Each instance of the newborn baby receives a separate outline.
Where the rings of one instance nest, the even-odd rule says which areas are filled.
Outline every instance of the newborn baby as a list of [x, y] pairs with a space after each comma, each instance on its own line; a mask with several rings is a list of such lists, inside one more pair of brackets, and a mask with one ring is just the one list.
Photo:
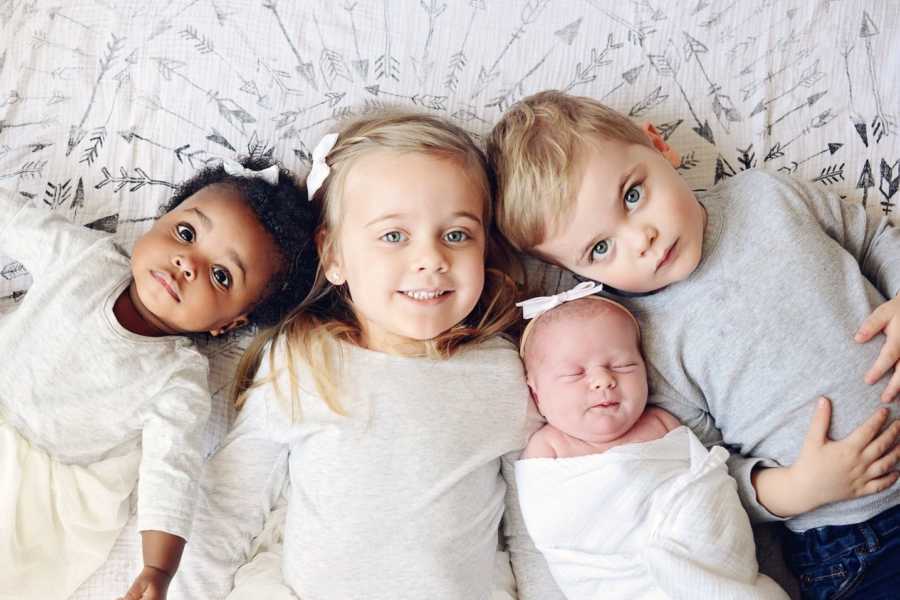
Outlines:
[[538, 312], [522, 335], [521, 352], [534, 402], [548, 423], [533, 435], [515, 468], [519, 499], [528, 530], [563, 592], [571, 600], [603, 598], [704, 598], [731, 599], [788, 598], [770, 578], [758, 573], [752, 529], [725, 464], [729, 453], [718, 445], [707, 451], [690, 430], [669, 413], [648, 403], [647, 373], [640, 349], [640, 331], [636, 320], [621, 304], [593, 295], [600, 287], [587, 282], [564, 294], [524, 302], [526, 314]]

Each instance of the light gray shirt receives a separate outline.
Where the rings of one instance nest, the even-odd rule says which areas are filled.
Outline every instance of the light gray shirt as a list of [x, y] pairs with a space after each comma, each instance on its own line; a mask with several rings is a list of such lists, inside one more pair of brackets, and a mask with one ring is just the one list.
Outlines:
[[[735, 453], [728, 463], [752, 520], [778, 520], [758, 502], [749, 477], [754, 465], [787, 466], [796, 461], [810, 423], [817, 397], [825, 394], [833, 403], [831, 439], [844, 438], [877, 410], [887, 377], [871, 387], [862, 378], [875, 361], [885, 340], [881, 334], [865, 345], [852, 340], [856, 330], [875, 308], [900, 292], [900, 232], [885, 219], [871, 218], [861, 205], [848, 203], [818, 187], [811, 187], [787, 177], [751, 169], [698, 196], [708, 214], [701, 262], [689, 278], [648, 296], [624, 301], [640, 320], [654, 400], [690, 427], [705, 444], [724, 442]], [[796, 531], [827, 525], [861, 522], [899, 503], [899, 482], [882, 493], [828, 505], [786, 521], [789, 528]], [[893, 418], [900, 416], [896, 404], [892, 406]]]
[[[505, 530], [521, 600], [562, 598], [543, 559], [528, 538], [514, 493], [515, 485], [505, 480], [529, 434], [541, 424], [529, 410], [530, 400], [518, 354], [510, 342], [497, 338], [463, 349], [447, 360], [398, 357], [340, 343], [340, 402], [349, 415], [335, 414], [320, 398], [307, 367], [299, 363], [299, 402], [292, 407], [283, 347], [275, 356], [277, 392], [271, 383], [253, 389], [221, 449], [207, 463], [195, 525], [199, 540], [189, 545], [172, 589], [173, 598], [222, 598], [231, 587], [235, 569], [248, 558], [252, 537], [260, 532], [265, 518], [289, 478], [283, 562], [284, 580], [302, 600], [427, 598], [436, 600], [487, 599], [493, 588], [492, 575], [501, 518], [507, 509]], [[255, 380], [264, 381], [271, 374], [267, 352]]]
[[113, 314], [113, 303], [131, 281], [130, 260], [109, 236], [78, 226], [48, 211], [24, 205], [0, 191], [0, 252], [22, 262], [35, 281], [16, 310], [0, 318], [0, 348], [4, 349], [0, 369], [0, 409], [23, 436], [62, 463], [83, 464], [126, 453], [142, 445], [138, 490], [138, 529], [157, 530], [188, 538], [190, 531], [198, 477], [202, 462], [202, 442], [210, 408], [207, 380], [208, 363], [189, 339], [178, 335], [155, 338], [139, 336], [124, 329]]

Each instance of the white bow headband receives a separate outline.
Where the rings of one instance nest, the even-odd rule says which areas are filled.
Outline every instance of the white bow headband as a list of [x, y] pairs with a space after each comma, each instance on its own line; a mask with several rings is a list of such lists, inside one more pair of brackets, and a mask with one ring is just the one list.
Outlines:
[[312, 167], [306, 178], [308, 201], [312, 201], [315, 194], [322, 185], [330, 173], [330, 168], [326, 162], [327, 155], [332, 150], [338, 139], [338, 133], [329, 133], [322, 137], [312, 152]]
[[588, 281], [580, 283], [570, 290], [549, 296], [537, 297], [520, 302], [515, 305], [523, 309], [523, 318], [527, 320], [537, 317], [546, 312], [564, 303], [593, 295], [599, 292], [603, 289], [603, 285], [599, 283]]
[[251, 178], [261, 179], [272, 185], [277, 185], [279, 178], [279, 169], [277, 165], [272, 165], [264, 169], [257, 171], [244, 167], [239, 163], [229, 159], [224, 159], [222, 165], [225, 171], [230, 175], [237, 177]]
[[516, 304], [523, 308], [523, 318], [532, 319], [525, 328], [520, 338], [519, 354], [524, 358], [526, 342], [533, 329], [538, 317], [550, 310], [566, 302], [572, 301], [591, 296], [596, 300], [619, 307], [623, 312], [629, 316], [635, 327], [640, 340], [641, 331], [640, 326], [633, 314], [626, 308], [617, 302], [605, 297], [593, 295], [603, 289], [603, 284], [587, 281], [579, 284], [567, 291], [551, 296], [534, 298]]

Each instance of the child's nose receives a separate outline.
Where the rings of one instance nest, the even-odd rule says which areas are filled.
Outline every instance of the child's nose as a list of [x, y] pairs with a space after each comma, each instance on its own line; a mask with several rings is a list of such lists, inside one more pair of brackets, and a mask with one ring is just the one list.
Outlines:
[[653, 243], [658, 236], [658, 231], [651, 225], [645, 225], [641, 224], [632, 228], [630, 232], [631, 243], [639, 255], [642, 256], [652, 247]]
[[196, 268], [193, 260], [188, 255], [175, 255], [172, 259], [172, 263], [183, 275], [189, 282], [196, 277]]
[[616, 382], [611, 372], [605, 368], [598, 368], [591, 371], [589, 382], [591, 389], [595, 390], [608, 389], [614, 389], [616, 386]]
[[421, 245], [418, 250], [417, 257], [414, 263], [416, 272], [437, 272], [442, 273], [448, 271], [448, 261], [442, 248], [437, 243], [427, 243]]

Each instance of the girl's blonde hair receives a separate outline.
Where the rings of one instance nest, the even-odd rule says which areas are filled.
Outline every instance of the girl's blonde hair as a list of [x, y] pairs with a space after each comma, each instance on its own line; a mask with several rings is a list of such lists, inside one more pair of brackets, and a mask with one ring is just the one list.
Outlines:
[[[311, 200], [317, 208], [321, 219], [316, 235], [320, 260], [314, 283], [307, 298], [276, 326], [260, 333], [247, 349], [238, 366], [232, 398], [239, 409], [251, 388], [278, 381], [274, 359], [276, 345], [282, 347], [291, 389], [290, 413], [294, 420], [299, 413], [298, 382], [295, 357], [300, 356], [313, 377], [319, 395], [331, 410], [342, 415], [347, 413], [337, 399], [339, 393], [340, 341], [361, 346], [362, 330], [353, 310], [346, 286], [333, 286], [325, 277], [323, 266], [334, 250], [341, 221], [342, 202], [347, 175], [360, 158], [376, 151], [423, 154], [456, 162], [482, 197], [486, 244], [484, 289], [473, 311], [456, 326], [423, 344], [423, 356], [446, 358], [466, 344], [477, 343], [506, 330], [517, 321], [515, 302], [516, 284], [507, 273], [521, 271], [512, 252], [494, 227], [492, 209], [492, 182], [485, 156], [463, 129], [438, 117], [406, 111], [397, 110], [355, 119], [341, 128], [335, 145], [325, 158], [331, 173]], [[267, 348], [271, 349], [269, 357], [270, 376], [254, 383], [254, 377]]]

